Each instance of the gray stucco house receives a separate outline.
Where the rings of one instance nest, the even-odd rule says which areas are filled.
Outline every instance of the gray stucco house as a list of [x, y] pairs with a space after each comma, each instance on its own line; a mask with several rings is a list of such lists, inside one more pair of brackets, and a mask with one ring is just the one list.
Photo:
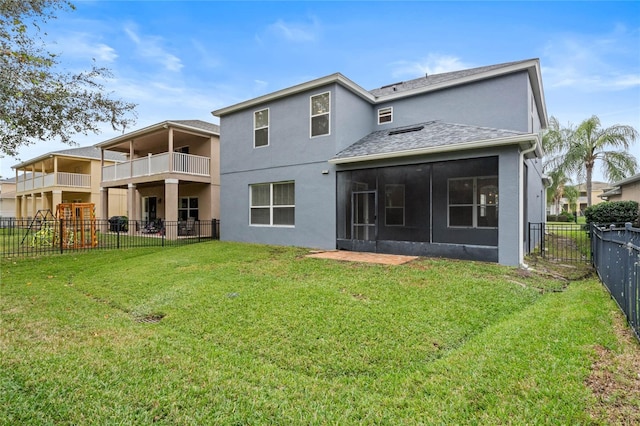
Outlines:
[[540, 133], [548, 124], [539, 61], [532, 59], [428, 76], [367, 91], [339, 73], [297, 85], [212, 112], [221, 119], [221, 237], [226, 240], [297, 246], [471, 259], [519, 266], [523, 261], [528, 222], [544, 222], [545, 196]]

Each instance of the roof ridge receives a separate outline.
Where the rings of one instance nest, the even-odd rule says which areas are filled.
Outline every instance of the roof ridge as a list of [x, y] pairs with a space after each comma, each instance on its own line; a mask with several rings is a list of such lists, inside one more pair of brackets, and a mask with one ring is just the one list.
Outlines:
[[430, 74], [426, 74], [420, 77], [376, 88], [369, 91], [374, 96], [378, 97], [394, 93], [400, 93], [413, 89], [431, 86], [480, 74], [487, 72], [510, 67], [517, 65], [540, 60], [537, 58], [528, 59], [508, 62], [471, 68], [466, 68], [442, 73]]
[[440, 73], [429, 74], [428, 77], [435, 76], [441, 76], [449, 74], [453, 74], [463, 72], [461, 71], [468, 72], [474, 71], [477, 73], [481, 72], [485, 70], [502, 68], [515, 65], [521, 63], [523, 63], [539, 59], [537, 58], [531, 58], [529, 59], [521, 60], [489, 65], [480, 66], [471, 68], [467, 68], [451, 71]]

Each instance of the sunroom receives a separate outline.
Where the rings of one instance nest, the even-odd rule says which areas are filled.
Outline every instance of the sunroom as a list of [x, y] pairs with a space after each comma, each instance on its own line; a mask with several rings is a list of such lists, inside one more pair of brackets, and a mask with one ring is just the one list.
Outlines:
[[337, 166], [337, 248], [347, 250], [445, 257], [496, 262], [509, 250], [518, 252], [525, 236], [522, 231], [526, 201], [526, 159], [537, 147], [537, 135], [439, 122], [430, 122], [404, 128], [374, 132], [340, 153], [330, 161]]

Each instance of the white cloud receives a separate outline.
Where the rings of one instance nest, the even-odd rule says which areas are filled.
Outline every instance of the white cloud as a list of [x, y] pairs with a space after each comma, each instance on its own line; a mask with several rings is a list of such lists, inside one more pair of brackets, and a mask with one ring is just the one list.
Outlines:
[[112, 47], [106, 44], [92, 40], [92, 35], [84, 33], [74, 33], [74, 34], [58, 39], [56, 43], [56, 50], [60, 50], [64, 57], [73, 57], [83, 59], [92, 58], [99, 62], [106, 62], [110, 63], [115, 61], [118, 57], [116, 50]]
[[392, 77], [397, 78], [424, 76], [426, 74], [436, 74], [460, 70], [473, 67], [472, 65], [464, 62], [459, 58], [451, 55], [433, 54], [429, 54], [426, 58], [419, 61], [399, 61], [390, 64], [392, 68]]
[[199, 54], [198, 66], [203, 66], [207, 68], [218, 68], [221, 62], [215, 55], [210, 52], [205, 45], [196, 39], [192, 39], [191, 42], [193, 46], [195, 51]]
[[286, 22], [281, 19], [278, 20], [274, 23], [268, 26], [268, 31], [273, 33], [289, 41], [298, 42], [312, 42], [318, 40], [321, 30], [321, 26], [318, 20], [312, 17], [310, 22], [306, 23], [300, 22], [296, 23]]
[[640, 31], [630, 31], [622, 26], [616, 26], [610, 33], [602, 34], [561, 34], [548, 41], [544, 49], [543, 62], [543, 76], [547, 87], [572, 88], [587, 92], [609, 90], [622, 90], [640, 86], [640, 64], [637, 47], [640, 40]]
[[162, 46], [163, 39], [161, 37], [153, 36], [140, 36], [136, 31], [134, 24], [129, 24], [125, 26], [124, 31], [137, 47], [137, 51], [141, 56], [162, 64], [164, 68], [170, 71], [176, 72], [180, 71], [183, 67], [181, 59], [165, 50]]

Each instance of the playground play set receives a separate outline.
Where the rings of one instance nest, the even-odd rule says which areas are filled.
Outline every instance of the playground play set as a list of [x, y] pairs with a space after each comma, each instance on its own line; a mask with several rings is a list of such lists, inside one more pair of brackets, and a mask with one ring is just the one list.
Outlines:
[[51, 210], [38, 210], [34, 218], [30, 223], [21, 242], [30, 241], [33, 245], [50, 246], [60, 245], [64, 248], [92, 248], [97, 246], [95, 207], [94, 203], [60, 203], [57, 207], [55, 216]]

